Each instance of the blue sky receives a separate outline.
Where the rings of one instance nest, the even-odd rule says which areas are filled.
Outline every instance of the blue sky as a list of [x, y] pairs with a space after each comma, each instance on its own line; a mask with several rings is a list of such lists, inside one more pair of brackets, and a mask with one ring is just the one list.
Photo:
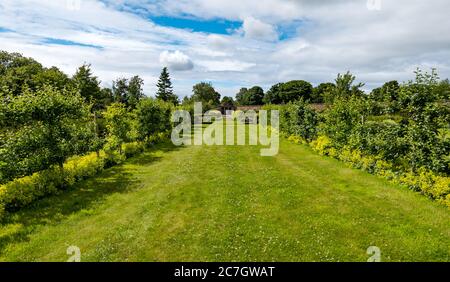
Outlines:
[[191, 95], [192, 84], [202, 81], [211, 81], [222, 95], [234, 96], [241, 87], [262, 86], [266, 90], [274, 83], [296, 79], [304, 79], [316, 84], [333, 80], [338, 73], [350, 70], [370, 89], [392, 79], [403, 81], [411, 79], [416, 66], [425, 69], [437, 67], [442, 77], [450, 77], [450, 18], [447, 14], [450, 4], [445, 0], [419, 1], [393, 0], [345, 0], [339, 1], [277, 0], [93, 0], [1, 0], [0, 5], [0, 49], [22, 53], [35, 58], [47, 66], [57, 66], [70, 75], [83, 63], [90, 63], [104, 85], [110, 85], [114, 78], [139, 75], [145, 79], [145, 90], [148, 95], [154, 95], [156, 81], [163, 66], [169, 67], [177, 94], [181, 96]]
[[[41, 40], [41, 44], [44, 45], [55, 45], [72, 46], [87, 47], [91, 48], [102, 49], [102, 48], [103, 47], [90, 44], [86, 44], [68, 40], [63, 39], [51, 38], [44, 38]], [[1, 32], [1, 28], [0, 30]]]
[[13, 31], [5, 28], [0, 27], [0, 32], [11, 32]]
[[148, 18], [157, 25], [175, 28], [182, 29], [192, 30], [194, 32], [200, 32], [218, 34], [228, 34], [232, 31], [242, 26], [242, 22], [238, 21], [231, 21], [220, 19], [204, 20], [192, 18], [181, 18], [166, 16], [154, 16]]

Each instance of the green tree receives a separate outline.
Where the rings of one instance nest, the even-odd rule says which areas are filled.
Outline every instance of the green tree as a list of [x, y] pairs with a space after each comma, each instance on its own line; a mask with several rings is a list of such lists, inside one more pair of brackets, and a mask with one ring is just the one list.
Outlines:
[[189, 105], [193, 104], [193, 102], [192, 97], [186, 96], [184, 98], [183, 96], [182, 103], [183, 107], [185, 105]]
[[236, 102], [240, 105], [247, 105], [247, 97], [248, 89], [246, 88], [241, 88], [237, 94], [236, 95]]
[[371, 92], [370, 97], [372, 100], [380, 102], [390, 102], [397, 101], [399, 97], [398, 96], [400, 88], [398, 81], [393, 80], [395, 81], [386, 82], [382, 87], [378, 88], [376, 88]]
[[111, 88], [107, 88], [105, 87], [100, 90], [101, 103], [104, 107], [105, 108], [110, 105], [110, 104], [114, 102], [114, 96], [113, 91]]
[[236, 96], [238, 103], [245, 106], [250, 105], [262, 105], [263, 103], [264, 95], [264, 91], [260, 86], [255, 86], [249, 89], [245, 88], [242, 88], [238, 94]]
[[282, 104], [282, 102], [281, 95], [280, 95], [283, 83], [278, 83], [274, 85], [273, 85], [265, 95], [263, 101], [266, 104]]
[[125, 104], [127, 108], [131, 109], [135, 109], [138, 102], [144, 97], [143, 90], [143, 86], [144, 82], [139, 76], [135, 76], [130, 79], [122, 78], [116, 79], [118, 80], [113, 81], [112, 94], [114, 102], [117, 102]]
[[107, 139], [107, 149], [118, 150], [121, 155], [122, 152], [122, 144], [129, 140], [129, 134], [132, 128], [132, 122], [129, 112], [124, 103], [112, 103], [106, 110], [103, 115], [106, 122], [106, 126], [108, 134]]
[[234, 105], [235, 103], [235, 102], [232, 97], [224, 96], [222, 99], [221, 104], [223, 105], [227, 104], [225, 105]]
[[50, 85], [58, 90], [62, 90], [68, 86], [69, 82], [69, 78], [56, 67], [49, 68], [45, 68], [38, 62], [31, 58], [27, 58], [18, 53], [9, 53], [4, 51], [0, 51], [0, 94], [10, 94], [16, 96], [21, 95], [26, 90], [31, 91], [35, 91], [41, 88], [45, 85]]
[[171, 129], [171, 104], [157, 99], [149, 98], [145, 98], [140, 101], [137, 106], [136, 111], [137, 124], [138, 140], [144, 141], [153, 135], [157, 133], [164, 132]]
[[301, 80], [295, 80], [284, 83], [279, 83], [271, 87], [262, 101], [268, 104], [285, 104], [303, 99], [305, 101], [310, 101], [312, 97], [313, 91], [313, 86], [308, 82]]
[[367, 99], [360, 97], [343, 98], [339, 97], [334, 100], [334, 104], [324, 114], [325, 121], [322, 125], [322, 130], [326, 135], [332, 139], [334, 144], [338, 147], [342, 147], [346, 145], [354, 130], [358, 126], [364, 124], [370, 113], [370, 107]]
[[305, 101], [310, 101], [312, 96], [313, 91], [313, 87], [310, 83], [303, 80], [295, 80], [283, 84], [282, 86], [281, 93], [281, 99], [283, 103], [287, 103], [295, 101], [302, 99]]
[[325, 97], [331, 93], [335, 87], [336, 86], [332, 83], [322, 83], [313, 89], [313, 93], [312, 97], [311, 102], [316, 103], [324, 103], [325, 101]]
[[302, 99], [290, 103], [283, 107], [280, 121], [284, 132], [290, 135], [300, 136], [305, 140], [309, 142], [316, 138], [318, 129], [319, 119], [318, 114], [306, 103]]
[[135, 109], [140, 100], [144, 98], [145, 96], [143, 92], [144, 81], [138, 76], [135, 76], [130, 79], [128, 84], [127, 99], [127, 106], [132, 109]]
[[449, 79], [445, 79], [445, 80], [440, 81], [436, 89], [437, 94], [436, 94], [439, 98], [448, 102], [449, 102], [450, 98], [450, 83]]
[[40, 72], [39, 72], [33, 77], [34, 83], [37, 87], [41, 87], [45, 85], [49, 85], [56, 89], [61, 90], [63, 90], [71, 86], [71, 82], [68, 76], [62, 72], [56, 67], [53, 67], [49, 68], [45, 68]]
[[169, 102], [175, 105], [179, 105], [179, 100], [177, 96], [173, 93], [173, 88], [170, 77], [167, 67], [164, 67], [161, 73], [157, 86], [158, 89], [156, 94], [156, 98], [165, 101], [165, 102]]
[[35, 91], [37, 87], [36, 82], [34, 79], [35, 75], [36, 75], [43, 71], [42, 65], [33, 59], [24, 57], [18, 53], [9, 53], [1, 50], [0, 55], [0, 89], [7, 90], [15, 96], [20, 95], [24, 89], [29, 89]]
[[192, 97], [193, 101], [197, 102], [201, 102], [207, 105], [214, 107], [220, 104], [220, 99], [221, 95], [215, 90], [211, 83], [202, 82], [195, 85], [194, 84], [193, 91], [193, 95]]
[[128, 94], [127, 96], [128, 90], [128, 80], [125, 78], [120, 78], [113, 81], [112, 91], [113, 95], [113, 101], [117, 103], [120, 103], [127, 104], [128, 100], [127, 102]]
[[82, 97], [89, 103], [93, 104], [92, 110], [95, 111], [102, 108], [103, 105], [101, 103], [102, 101], [100, 83], [97, 77], [92, 74], [91, 66], [87, 64], [80, 66], [72, 78], [73, 83], [75, 87], [79, 92]]
[[0, 151], [1, 159], [5, 160], [9, 167], [7, 175], [13, 176], [26, 175], [49, 167], [54, 164], [58, 164], [62, 168], [65, 160], [70, 156], [88, 151], [90, 147], [90, 141], [93, 136], [92, 125], [89, 114], [90, 109], [84, 102], [82, 97], [78, 93], [71, 91], [61, 91], [51, 86], [44, 86], [36, 91], [26, 90], [19, 96], [11, 96], [7, 99], [2, 99], [0, 103], [0, 126], [4, 135]]
[[362, 97], [365, 93], [360, 89], [365, 85], [362, 83], [354, 84], [356, 77], [349, 72], [343, 74], [338, 74], [338, 75], [335, 81], [335, 86], [332, 91], [325, 95], [325, 102], [332, 104], [335, 99], [339, 98], [348, 99], [352, 97]]

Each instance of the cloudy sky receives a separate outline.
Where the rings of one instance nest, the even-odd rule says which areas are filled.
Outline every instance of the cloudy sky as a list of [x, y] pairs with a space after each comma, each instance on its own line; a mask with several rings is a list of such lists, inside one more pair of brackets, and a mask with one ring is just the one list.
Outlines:
[[426, 69], [436, 66], [442, 78], [450, 77], [450, 2], [446, 0], [309, 0], [58, 0], [0, 0], [0, 50], [19, 52], [36, 59], [46, 66], [55, 66], [72, 75], [77, 67], [86, 62], [92, 64], [95, 73], [107, 87], [114, 78], [140, 75], [145, 81], [146, 95], [154, 95], [156, 82], [163, 65], [170, 68], [175, 90], [179, 96], [191, 95], [192, 85], [200, 81], [210, 81], [223, 95], [234, 96], [239, 88], [259, 85], [267, 90], [273, 83], [295, 79], [308, 80], [314, 84], [333, 80], [339, 72], [351, 71], [370, 89], [386, 81], [395, 79], [404, 81], [412, 78], [413, 71], [417, 66]]

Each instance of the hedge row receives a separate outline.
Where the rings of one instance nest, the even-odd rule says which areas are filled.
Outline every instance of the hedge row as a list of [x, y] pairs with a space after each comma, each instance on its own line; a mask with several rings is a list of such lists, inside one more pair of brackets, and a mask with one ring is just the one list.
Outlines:
[[[127, 143], [122, 145], [122, 155], [116, 151], [107, 151], [103, 150], [98, 153], [94, 152], [83, 156], [78, 156], [72, 157], [65, 162], [62, 170], [59, 166], [55, 166], [49, 169], [37, 172], [32, 175], [17, 179], [0, 186], [0, 220], [8, 212], [12, 212], [29, 205], [39, 199], [69, 188], [79, 181], [86, 179], [95, 175], [107, 168], [121, 163], [131, 157], [141, 153], [145, 150], [146, 144], [139, 142]], [[152, 142], [160, 141], [166, 138], [166, 134], [161, 133], [149, 140]]]
[[441, 176], [437, 175], [429, 170], [422, 168], [415, 172], [411, 171], [406, 172], [399, 170], [391, 163], [384, 160], [379, 156], [364, 155], [361, 151], [352, 149], [348, 147], [338, 149], [334, 147], [331, 139], [326, 136], [320, 136], [315, 140], [309, 143], [300, 137], [292, 135], [287, 140], [297, 143], [309, 144], [313, 150], [322, 155], [329, 156], [349, 164], [353, 167], [364, 170], [372, 174], [381, 176], [395, 183], [404, 185], [415, 191], [422, 193], [430, 198], [450, 207], [450, 177]]
[[427, 79], [419, 74], [415, 81], [401, 86], [402, 102], [403, 108], [394, 115], [387, 116], [379, 113], [386, 111], [381, 106], [365, 96], [360, 97], [356, 96], [335, 99], [323, 112], [316, 112], [306, 103], [300, 100], [286, 105], [266, 105], [265, 110], [280, 110], [280, 130], [282, 134], [297, 143], [309, 144], [313, 149], [321, 154], [330, 156], [350, 164], [354, 167], [363, 169], [371, 173], [383, 176], [395, 182], [400, 183], [433, 199], [450, 206], [450, 134], [450, 108], [439, 99], [440, 95], [435, 94], [437, 87], [432, 76]]

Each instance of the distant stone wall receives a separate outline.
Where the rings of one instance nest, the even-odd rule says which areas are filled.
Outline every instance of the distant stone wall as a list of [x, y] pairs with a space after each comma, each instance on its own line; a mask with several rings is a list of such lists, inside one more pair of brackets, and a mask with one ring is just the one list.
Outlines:
[[312, 103], [314, 104], [310, 104], [310, 107], [315, 110], [315, 111], [320, 112], [324, 111], [326, 108], [326, 104], [316, 103]]
[[258, 111], [262, 109], [263, 105], [259, 105], [261, 106], [239, 106], [238, 105], [237, 110], [243, 111], [246, 111], [251, 110]]
[[[256, 106], [239, 106], [238, 105], [237, 110], [244, 111], [253, 110], [257, 112], [261, 110], [264, 106], [263, 105], [260, 105]], [[318, 112], [321, 112], [325, 110], [326, 108], [326, 104], [316, 103], [312, 104], [310, 104], [311, 108]]]

